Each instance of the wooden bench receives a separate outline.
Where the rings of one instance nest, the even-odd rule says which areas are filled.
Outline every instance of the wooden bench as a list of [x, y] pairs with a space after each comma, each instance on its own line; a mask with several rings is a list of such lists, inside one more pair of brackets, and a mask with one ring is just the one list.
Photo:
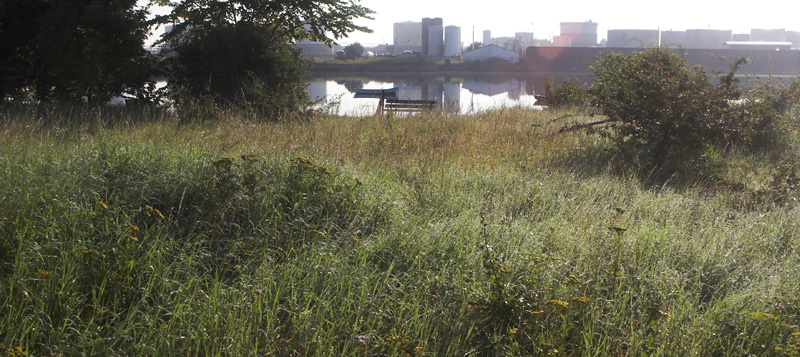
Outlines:
[[385, 112], [417, 112], [430, 111], [435, 109], [437, 105], [437, 101], [425, 100], [412, 100], [390, 99], [384, 99], [379, 105], [379, 111]]

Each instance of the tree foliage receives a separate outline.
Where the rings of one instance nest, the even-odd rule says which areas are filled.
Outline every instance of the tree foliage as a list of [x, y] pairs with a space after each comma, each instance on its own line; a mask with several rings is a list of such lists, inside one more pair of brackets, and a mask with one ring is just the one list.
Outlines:
[[465, 48], [465, 52], [474, 50], [485, 46], [483, 44], [482, 42], [474, 42]]
[[143, 88], [151, 72], [151, 58], [143, 46], [148, 33], [147, 10], [137, 6], [136, 0], [94, 0], [72, 1], [22, 0], [5, 0], [0, 3], [0, 48], [4, 48], [0, 56], [0, 92], [3, 98], [23, 98], [35, 100], [76, 101], [83, 97], [94, 103], [103, 103], [113, 96], [126, 92], [134, 92]]
[[296, 51], [291, 49], [290, 44], [302, 40], [320, 41], [330, 44], [352, 31], [370, 31], [354, 23], [357, 18], [366, 18], [373, 12], [353, 1], [331, 0], [232, 0], [228, 1], [206, 0], [185, 0], [180, 2], [154, 1], [160, 5], [170, 5], [173, 9], [170, 14], [158, 18], [158, 22], [175, 24], [172, 30], [164, 35], [161, 41], [174, 55], [167, 61], [171, 94], [179, 101], [211, 100], [217, 105], [248, 106], [270, 114], [293, 109], [308, 103], [302, 81], [301, 62]]
[[357, 42], [350, 45], [346, 46], [345, 46], [344, 50], [345, 54], [348, 58], [353, 58], [353, 59], [362, 57], [362, 53], [363, 54], [365, 50], [363, 46], [359, 43]]

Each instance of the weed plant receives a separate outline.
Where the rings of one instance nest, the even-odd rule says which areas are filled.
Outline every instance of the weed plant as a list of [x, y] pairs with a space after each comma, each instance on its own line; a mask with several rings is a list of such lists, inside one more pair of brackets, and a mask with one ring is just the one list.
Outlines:
[[103, 111], [92, 117], [57, 113], [45, 119], [28, 111], [9, 112], [0, 124], [0, 344], [6, 354], [227, 355], [797, 355], [800, 351], [800, 249], [800, 216], [791, 162], [735, 149], [707, 153], [703, 170], [672, 177], [647, 177], [627, 162], [608, 138], [586, 131], [552, 135], [567, 119], [590, 121], [582, 112], [565, 109], [543, 112], [507, 108], [472, 116], [441, 114], [356, 118], [314, 115], [302, 121], [268, 123], [232, 116], [216, 121], [188, 121], [174, 113], [141, 114], [131, 121]]

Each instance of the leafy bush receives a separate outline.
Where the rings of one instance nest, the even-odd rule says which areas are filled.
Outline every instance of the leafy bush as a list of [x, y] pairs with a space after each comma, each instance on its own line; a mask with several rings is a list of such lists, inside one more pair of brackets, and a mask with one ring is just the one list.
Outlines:
[[554, 108], [572, 106], [581, 106], [586, 104], [587, 96], [587, 91], [579, 84], [574, 80], [567, 78], [558, 85], [554, 85], [552, 78], [546, 78], [544, 84], [544, 90], [545, 94], [543, 103], [541, 104]]
[[621, 148], [632, 149], [636, 152], [644, 151], [650, 154], [655, 166], [662, 166], [670, 153], [678, 149], [694, 152], [710, 142], [720, 120], [729, 108], [728, 101], [738, 97], [726, 81], [715, 87], [707, 73], [700, 68], [690, 65], [683, 55], [667, 49], [654, 48], [628, 55], [611, 52], [602, 57], [591, 67], [595, 81], [590, 90], [591, 100], [606, 116], [617, 121], [613, 137]]
[[707, 147], [735, 144], [754, 149], [775, 149], [782, 136], [789, 128], [781, 117], [800, 96], [800, 86], [797, 82], [783, 89], [767, 83], [747, 92], [740, 89], [735, 74], [739, 67], [746, 59], [740, 58], [730, 64], [729, 72], [717, 76], [716, 80], [701, 67], [690, 64], [685, 58], [683, 53], [668, 49], [653, 48], [627, 55], [611, 52], [605, 54], [591, 67], [595, 81], [589, 91], [591, 102], [616, 123], [612, 137], [624, 152], [638, 154], [645, 153], [653, 166], [662, 167], [673, 153], [684, 159], [699, 155]]

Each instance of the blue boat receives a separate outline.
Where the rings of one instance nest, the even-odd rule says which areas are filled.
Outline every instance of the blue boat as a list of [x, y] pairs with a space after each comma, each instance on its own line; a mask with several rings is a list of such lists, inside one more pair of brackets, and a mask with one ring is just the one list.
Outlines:
[[383, 89], [354, 89], [356, 96], [363, 98], [378, 97], [382, 96], [388, 97], [397, 96], [397, 92], [399, 91], [399, 87], [393, 87], [395, 88]]

